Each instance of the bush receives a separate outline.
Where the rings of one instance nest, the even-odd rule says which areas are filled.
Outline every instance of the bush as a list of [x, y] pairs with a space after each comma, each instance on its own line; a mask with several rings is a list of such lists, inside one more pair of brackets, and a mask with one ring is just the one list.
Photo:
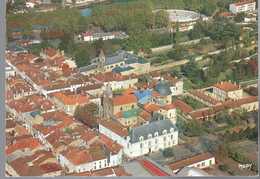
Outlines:
[[173, 157], [174, 155], [172, 148], [166, 148], [166, 149], [162, 151], [164, 152], [162, 152], [164, 157]]
[[229, 168], [228, 167], [227, 165], [223, 164], [224, 165], [219, 165], [219, 169], [222, 171], [227, 172]]

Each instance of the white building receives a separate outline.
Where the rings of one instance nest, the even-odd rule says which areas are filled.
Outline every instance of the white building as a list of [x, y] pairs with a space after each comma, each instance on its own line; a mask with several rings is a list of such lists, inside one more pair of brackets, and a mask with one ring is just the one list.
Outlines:
[[80, 35], [79, 34], [79, 38], [83, 40], [84, 41], [91, 42], [96, 41], [102, 39], [103, 41], [107, 40], [116, 39], [123, 39], [128, 38], [128, 35], [124, 32], [118, 31], [120, 32], [107, 32], [97, 33], [89, 32], [85, 32]]
[[131, 158], [139, 157], [152, 152], [159, 151], [160, 149], [164, 149], [178, 144], [178, 131], [176, 127], [170, 120], [166, 119], [167, 120], [161, 120], [152, 122], [146, 125], [138, 126], [140, 127], [132, 128], [126, 136], [126, 132], [122, 133], [119, 128], [111, 127], [108, 123], [104, 125], [104, 123], [99, 124], [99, 132], [103, 134], [122, 145], [124, 154]]
[[218, 83], [213, 86], [213, 95], [218, 99], [222, 101], [229, 99], [241, 99], [243, 96], [243, 90], [239, 85], [229, 82], [223, 81], [225, 82], [222, 82]]
[[60, 153], [57, 158], [58, 158], [59, 163], [65, 168], [67, 173], [79, 173], [89, 171], [93, 171], [116, 166], [120, 165], [122, 162], [122, 150], [119, 150], [118, 153], [114, 153], [110, 152], [105, 153], [101, 146], [100, 148], [97, 147], [89, 148], [89, 149], [77, 147], [78, 148], [71, 148], [73, 147], [69, 148], [65, 151]]
[[229, 9], [232, 13], [237, 14], [237, 13], [246, 12], [255, 11], [256, 9], [256, 1], [254, 0], [244, 0], [246, 1], [242, 1], [235, 3], [233, 3], [229, 5]]

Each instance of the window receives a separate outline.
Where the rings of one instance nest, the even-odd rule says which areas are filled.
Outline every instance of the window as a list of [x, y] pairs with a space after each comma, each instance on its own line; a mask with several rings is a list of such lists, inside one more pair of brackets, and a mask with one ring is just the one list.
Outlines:
[[209, 160], [209, 165], [212, 165], [212, 160]]
[[163, 130], [163, 134], [164, 136], [167, 132], [167, 130]]
[[123, 107], [120, 107], [120, 111], [124, 110], [123, 109]]
[[149, 141], [148, 144], [149, 148], [151, 145], [151, 141]]
[[142, 150], [143, 145], [144, 144], [140, 143], [140, 147]]
[[166, 141], [166, 137], [163, 137], [163, 140]]
[[205, 166], [205, 162], [202, 162], [202, 166]]
[[158, 142], [158, 139], [155, 139], [155, 144], [159, 143]]
[[171, 135], [171, 141], [173, 139], [173, 135]]

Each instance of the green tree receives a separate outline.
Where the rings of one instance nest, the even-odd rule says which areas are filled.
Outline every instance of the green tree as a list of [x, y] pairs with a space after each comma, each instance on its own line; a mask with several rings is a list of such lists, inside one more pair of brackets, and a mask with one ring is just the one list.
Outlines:
[[74, 59], [78, 67], [80, 67], [88, 65], [90, 62], [90, 58], [87, 50], [82, 48], [80, 49], [79, 49], [75, 52]]
[[160, 11], [156, 12], [154, 16], [156, 17], [154, 17], [155, 19], [155, 27], [158, 28], [168, 27], [169, 23], [169, 17], [167, 12], [163, 10], [158, 10]]

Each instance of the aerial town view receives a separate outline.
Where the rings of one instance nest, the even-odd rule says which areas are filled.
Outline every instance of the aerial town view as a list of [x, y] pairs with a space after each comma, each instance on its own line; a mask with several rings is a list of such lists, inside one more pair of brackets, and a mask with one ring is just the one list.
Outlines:
[[257, 0], [6, 0], [6, 22], [5, 79], [6, 126], [4, 131], [6, 140], [5, 153], [6, 157], [5, 176], [254, 176], [258, 175], [258, 105], [257, 4]]

